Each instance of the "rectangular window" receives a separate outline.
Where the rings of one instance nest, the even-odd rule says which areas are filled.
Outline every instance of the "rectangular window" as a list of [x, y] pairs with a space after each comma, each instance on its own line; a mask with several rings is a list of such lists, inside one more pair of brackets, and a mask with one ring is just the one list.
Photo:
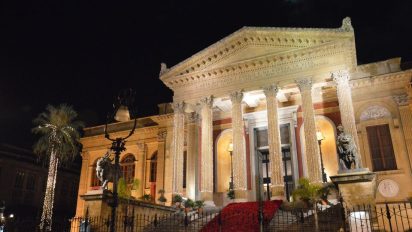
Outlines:
[[150, 165], [150, 180], [148, 181], [152, 182], [156, 182], [156, 178], [157, 164], [156, 160], [151, 160]]
[[27, 176], [26, 185], [26, 190], [34, 190], [35, 188], [36, 180], [36, 176], [34, 174], [30, 174]]
[[393, 147], [392, 143], [391, 136], [388, 124], [384, 124], [386, 125], [382, 125], [372, 126], [366, 127], [369, 145], [371, 156], [372, 161], [373, 171], [396, 170], [397, 168]]
[[17, 171], [15, 178], [15, 182], [14, 187], [17, 189], [22, 189], [23, 187], [25, 177], [25, 173], [22, 171]]
[[186, 174], [187, 168], [187, 153], [188, 152], [184, 151], [183, 168], [183, 188], [186, 188], [186, 182], [187, 172]]

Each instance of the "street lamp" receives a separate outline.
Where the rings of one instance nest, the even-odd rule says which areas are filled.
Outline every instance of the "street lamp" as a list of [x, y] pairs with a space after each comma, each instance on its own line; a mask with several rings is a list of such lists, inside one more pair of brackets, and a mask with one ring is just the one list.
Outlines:
[[113, 186], [113, 192], [112, 190], [113, 200], [111, 206], [111, 216], [110, 231], [113, 232], [115, 231], [115, 227], [116, 209], [118, 205], [118, 196], [117, 187], [119, 175], [120, 170], [119, 159], [121, 152], [126, 150], [125, 145], [126, 141], [134, 132], [136, 128], [137, 118], [134, 119], [133, 127], [128, 135], [124, 137], [111, 138], [108, 129], [108, 124], [114, 120], [120, 122], [125, 122], [130, 121], [130, 115], [134, 116], [133, 108], [135, 93], [132, 89], [128, 89], [120, 92], [113, 105], [113, 112], [108, 114], [104, 130], [106, 138], [112, 142], [110, 149], [114, 152], [115, 156]]
[[324, 169], [323, 158], [321, 146], [322, 140], [326, 139], [325, 138], [323, 134], [319, 129], [316, 133], [317, 138], [319, 147], [321, 163], [322, 178], [322, 182], [325, 183], [327, 182], [327, 177]]
[[233, 179], [233, 157], [232, 159], [233, 151], [233, 144], [234, 143], [230, 142], [227, 149], [230, 155], [231, 169], [231, 180], [229, 184], [229, 190], [232, 191], [234, 190]]

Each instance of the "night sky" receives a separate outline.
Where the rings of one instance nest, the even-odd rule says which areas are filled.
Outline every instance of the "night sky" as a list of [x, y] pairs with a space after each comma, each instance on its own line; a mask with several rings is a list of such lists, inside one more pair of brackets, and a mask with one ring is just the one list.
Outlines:
[[342, 19], [346, 16], [350, 16], [355, 30], [358, 64], [367, 63], [401, 56], [403, 61], [412, 61], [412, 1], [319, 0], [245, 1], [204, 0], [178, 1], [173, 0], [163, 1], [134, 0], [132, 4], [121, 1], [110, 1], [38, 0], [30, 2], [9, 0], [4, 0], [0, 6], [0, 142], [31, 148], [34, 138], [30, 131], [33, 119], [49, 104], [69, 103], [73, 106], [87, 126], [102, 124], [115, 96], [120, 89], [131, 87], [137, 91], [137, 107], [139, 116], [147, 116], [157, 113], [157, 104], [172, 101], [172, 93], [159, 79], [160, 62], [166, 62], [169, 68], [244, 26], [283, 27], [312, 27], [331, 28], [340, 27]]

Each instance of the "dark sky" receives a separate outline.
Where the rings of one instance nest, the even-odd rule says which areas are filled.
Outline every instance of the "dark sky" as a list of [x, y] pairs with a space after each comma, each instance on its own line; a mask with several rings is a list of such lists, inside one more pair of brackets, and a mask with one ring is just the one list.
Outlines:
[[46, 0], [27, 1], [3, 0], [0, 6], [0, 143], [8, 143], [30, 148], [34, 140], [30, 132], [32, 121], [48, 104], [67, 103], [73, 105], [88, 126], [102, 124], [107, 113], [111, 108], [113, 98], [120, 89], [131, 87], [137, 91], [137, 106], [140, 116], [156, 115], [158, 103], [172, 101], [172, 92], [165, 87], [158, 78], [161, 61], [166, 62], [169, 67], [174, 65], [244, 26], [287, 27], [339, 27], [344, 16], [350, 16], [355, 29], [358, 63], [366, 63], [400, 56], [405, 61], [412, 61], [412, 1], [318, 0], [287, 0], [249, 1], [199, 0], [175, 1], [136, 0], [129, 4], [124, 1], [104, 1]]

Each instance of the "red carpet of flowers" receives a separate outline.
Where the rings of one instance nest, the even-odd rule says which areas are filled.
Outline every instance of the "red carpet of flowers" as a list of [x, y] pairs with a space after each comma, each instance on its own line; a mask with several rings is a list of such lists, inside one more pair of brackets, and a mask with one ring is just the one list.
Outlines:
[[[219, 224], [221, 225], [222, 231], [227, 232], [246, 232], [259, 231], [258, 212], [259, 202], [245, 202], [243, 203], [232, 203], [228, 205], [222, 210], [220, 214], [213, 219], [202, 228], [201, 232], [212, 232], [219, 231]], [[263, 223], [266, 224], [270, 222], [282, 202], [281, 200], [275, 200], [273, 201], [265, 201], [263, 213], [264, 219]]]

